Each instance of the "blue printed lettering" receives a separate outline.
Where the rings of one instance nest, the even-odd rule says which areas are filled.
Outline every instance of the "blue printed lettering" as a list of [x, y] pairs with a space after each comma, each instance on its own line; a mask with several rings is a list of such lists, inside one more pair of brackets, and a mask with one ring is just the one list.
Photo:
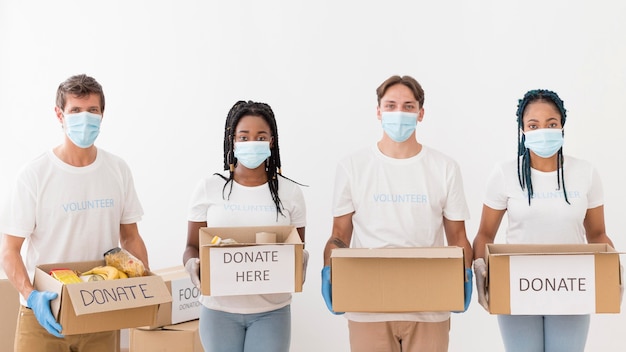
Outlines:
[[79, 201], [67, 203], [62, 205], [63, 210], [66, 212], [70, 212], [83, 211], [92, 209], [96, 209], [109, 208], [114, 207], [114, 199], [97, 199], [95, 200], [89, 200]]
[[381, 203], [405, 203], [424, 204], [428, 204], [428, 198], [426, 194], [421, 194], [407, 193], [405, 194], [374, 194], [373, 196], [374, 202]]

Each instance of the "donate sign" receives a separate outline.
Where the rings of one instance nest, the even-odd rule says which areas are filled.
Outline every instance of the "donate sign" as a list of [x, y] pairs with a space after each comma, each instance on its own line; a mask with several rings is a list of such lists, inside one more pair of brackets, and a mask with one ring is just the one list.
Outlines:
[[294, 247], [289, 245], [258, 245], [254, 246], [232, 247], [218, 247], [210, 248], [210, 284], [212, 296], [259, 294], [294, 292], [295, 282], [295, 271], [294, 266], [295, 258]]
[[595, 265], [594, 255], [518, 255], [509, 257], [510, 269], [510, 300], [511, 314], [540, 314], [544, 315], [573, 314], [585, 314], [595, 311], [596, 304]]

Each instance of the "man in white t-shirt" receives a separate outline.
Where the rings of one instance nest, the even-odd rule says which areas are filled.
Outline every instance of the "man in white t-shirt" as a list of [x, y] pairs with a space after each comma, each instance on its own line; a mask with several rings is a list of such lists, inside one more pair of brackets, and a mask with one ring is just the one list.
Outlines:
[[102, 87], [94, 78], [81, 74], [69, 78], [58, 86], [55, 110], [56, 116], [64, 132], [63, 142], [25, 165], [18, 174], [9, 205], [9, 213], [0, 225], [2, 236], [2, 265], [9, 280], [19, 292], [22, 306], [18, 318], [14, 351], [70, 351], [109, 352], [119, 349], [117, 331], [67, 336], [61, 335], [62, 327], [51, 313], [50, 302], [58, 297], [57, 293], [35, 290], [32, 283], [36, 266], [40, 264], [94, 260], [102, 259], [107, 250], [120, 246], [136, 256], [148, 268], [147, 250], [138, 230], [137, 223], [144, 214], [137, 196], [129, 167], [122, 159], [94, 146], [103, 116], [105, 101]]
[[[465, 231], [465, 220], [470, 217], [464, 194], [461, 174], [457, 163], [445, 155], [418, 142], [415, 135], [416, 124], [424, 118], [424, 91], [416, 80], [409, 76], [391, 76], [377, 88], [378, 101], [377, 116], [381, 123], [384, 133], [376, 145], [363, 149], [340, 161], [337, 169], [333, 202], [333, 214], [334, 218], [332, 234], [325, 247], [322, 275], [322, 292], [328, 308], [333, 314], [332, 305], [330, 274], [330, 255], [333, 248], [430, 247], [444, 245], [444, 232], [448, 245], [464, 248], [467, 281], [465, 287], [465, 310], [469, 303], [472, 287], [472, 250]], [[351, 350], [360, 352], [375, 351], [447, 351], [449, 339], [450, 312], [365, 313], [350, 312], [345, 314], [349, 325]]]

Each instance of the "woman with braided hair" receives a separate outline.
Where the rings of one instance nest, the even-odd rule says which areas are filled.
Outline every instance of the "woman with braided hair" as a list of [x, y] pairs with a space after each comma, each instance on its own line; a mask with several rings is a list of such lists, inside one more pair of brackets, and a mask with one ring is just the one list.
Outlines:
[[[226, 120], [224, 139], [224, 172], [206, 176], [197, 186], [191, 198], [188, 220], [188, 235], [183, 260], [193, 282], [199, 287], [199, 228], [204, 227], [279, 226], [294, 225], [304, 243], [306, 212], [304, 199], [299, 184], [281, 175], [281, 167], [276, 120], [271, 107], [263, 102], [239, 101], [231, 108]], [[199, 327], [202, 344], [206, 352], [235, 352], [256, 351], [287, 352], [290, 346], [291, 324], [291, 293], [268, 294], [231, 296], [202, 296], [200, 300], [202, 304]], [[305, 261], [308, 256], [305, 250]]]
[[[528, 91], [519, 102], [517, 111], [518, 145], [518, 159], [499, 164], [489, 177], [480, 225], [473, 243], [475, 261], [474, 266], [479, 303], [488, 311], [488, 298], [485, 291], [485, 244], [493, 243], [504, 214], [508, 212], [508, 227], [506, 233], [506, 242], [510, 244], [556, 244], [612, 243], [605, 231], [602, 184], [597, 172], [590, 163], [563, 154], [564, 125], [566, 121], [566, 112], [563, 102], [554, 91], [540, 89]], [[589, 315], [498, 315], [498, 322], [505, 347], [508, 352], [526, 351], [567, 352], [584, 351], [590, 320]]]

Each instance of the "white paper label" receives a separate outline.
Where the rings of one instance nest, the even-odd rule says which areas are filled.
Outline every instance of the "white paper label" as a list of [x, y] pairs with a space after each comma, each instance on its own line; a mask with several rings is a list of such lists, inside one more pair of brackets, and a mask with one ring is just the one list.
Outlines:
[[295, 280], [295, 271], [294, 264], [295, 260], [294, 247], [290, 245], [256, 245], [258, 246], [235, 247], [216, 247], [210, 249], [210, 279], [211, 296], [258, 294], [294, 292]]
[[172, 324], [175, 324], [198, 319], [201, 307], [201, 303], [199, 302], [199, 298], [201, 295], [200, 289], [194, 286], [189, 276], [182, 278], [171, 280], [172, 302]]
[[596, 297], [595, 292], [595, 261], [593, 255], [533, 255], [525, 256], [510, 256], [510, 296], [511, 314], [539, 314], [544, 315], [567, 314], [587, 314], [595, 312]]

